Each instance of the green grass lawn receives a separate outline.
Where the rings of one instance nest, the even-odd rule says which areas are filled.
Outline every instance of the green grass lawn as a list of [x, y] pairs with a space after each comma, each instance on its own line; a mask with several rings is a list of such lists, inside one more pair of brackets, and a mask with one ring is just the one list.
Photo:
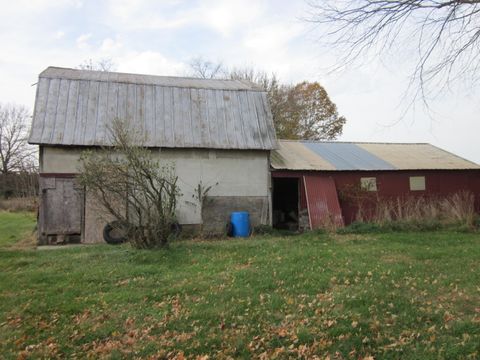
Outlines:
[[15, 213], [0, 211], [0, 248], [8, 247], [21, 241], [29, 237], [33, 232], [35, 225], [35, 215], [31, 213], [25, 212], [19, 213]]
[[[437, 232], [433, 233], [395, 233], [368, 235], [335, 235], [309, 234], [287, 237], [261, 237], [239, 240], [177, 242], [169, 250], [139, 251], [126, 246], [86, 246], [53, 250], [14, 250], [6, 248], [0, 250], [0, 353], [5, 358], [69, 358], [73, 357], [140, 358], [198, 358], [205, 354], [212, 358], [315, 358], [338, 358], [447, 359], [480, 358], [480, 235], [472, 233]], [[9, 222], [2, 220], [0, 230], [1, 236]]]

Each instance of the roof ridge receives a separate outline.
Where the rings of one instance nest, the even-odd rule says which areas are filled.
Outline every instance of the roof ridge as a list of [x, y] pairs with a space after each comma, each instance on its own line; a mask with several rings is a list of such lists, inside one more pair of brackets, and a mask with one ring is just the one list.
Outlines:
[[[128, 77], [138, 77], [139, 79], [143, 78], [145, 82], [149, 79], [154, 79], [167, 81], [169, 80], [173, 82], [178, 81], [191, 81], [197, 83], [197, 86], [191, 86], [197, 88], [212, 88], [208, 86], [203, 87], [201, 84], [215, 83], [219, 85], [229, 83], [234, 86], [237, 85], [239, 89], [231, 88], [225, 85], [225, 90], [236, 90], [259, 91], [265, 91], [257, 84], [248, 80], [238, 79], [208, 79], [184, 76], [162, 75], [150, 74], [132, 73], [112, 71], [88, 70], [70, 68], [54, 66], [49, 66], [39, 74], [39, 78], [70, 78], [66, 73], [76, 74], [79, 79], [83, 73], [84, 77], [92, 77], [84, 80], [105, 82], [128, 83], [132, 83], [132, 81], [120, 80], [119, 77], [127, 78]], [[162, 86], [169, 87], [186, 87], [181, 85], [176, 86], [173, 84], [162, 84]], [[154, 84], [151, 80], [148, 84]], [[64, 72], [59, 74], [58, 72]]]

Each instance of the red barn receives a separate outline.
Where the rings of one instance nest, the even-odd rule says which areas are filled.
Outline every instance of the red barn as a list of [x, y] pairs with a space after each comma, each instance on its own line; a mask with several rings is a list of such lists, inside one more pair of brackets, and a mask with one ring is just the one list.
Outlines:
[[360, 216], [367, 218], [372, 215], [374, 204], [380, 201], [397, 201], [414, 198], [437, 199], [446, 197], [456, 193], [464, 193], [473, 194], [475, 210], [480, 211], [480, 166], [476, 164], [429, 144], [362, 143], [304, 141], [290, 141], [280, 140], [278, 149], [272, 152], [271, 159], [273, 194], [272, 192], [273, 225], [278, 228], [319, 227], [329, 222], [340, 226], [353, 222]]

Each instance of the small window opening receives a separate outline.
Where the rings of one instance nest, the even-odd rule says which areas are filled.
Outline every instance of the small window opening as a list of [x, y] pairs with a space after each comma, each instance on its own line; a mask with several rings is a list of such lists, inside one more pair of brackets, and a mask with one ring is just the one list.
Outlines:
[[413, 176], [409, 178], [410, 186], [410, 190], [413, 191], [424, 191], [426, 188], [425, 177], [423, 176]]

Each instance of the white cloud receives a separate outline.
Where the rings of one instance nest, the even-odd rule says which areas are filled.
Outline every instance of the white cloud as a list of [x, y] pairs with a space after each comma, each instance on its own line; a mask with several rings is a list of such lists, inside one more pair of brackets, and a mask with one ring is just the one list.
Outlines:
[[82, 50], [88, 49], [90, 46], [89, 41], [93, 35], [90, 33], [86, 34], [83, 34], [77, 37], [76, 42], [77, 47]]
[[186, 66], [181, 62], [169, 59], [158, 52], [150, 51], [146, 51], [142, 52], [130, 52], [119, 58], [118, 59], [118, 71], [125, 72], [174, 76], [179, 76], [186, 73]]
[[111, 55], [112, 55], [120, 51], [123, 47], [123, 43], [118, 39], [115, 40], [111, 38], [105, 38], [102, 43], [100, 49], [100, 51], [105, 52]]
[[61, 30], [59, 30], [54, 34], [54, 38], [58, 40], [64, 38], [65, 34], [65, 32]]
[[143, 29], [176, 29], [188, 26], [199, 25], [215, 30], [223, 36], [227, 36], [240, 27], [245, 26], [258, 19], [260, 13], [264, 12], [266, 8], [264, 1], [254, 0], [207, 0], [199, 1], [198, 5], [191, 2], [188, 7], [185, 2], [171, 1], [139, 0], [135, 1], [125, 0], [110, 0], [108, 4], [108, 15], [104, 20], [118, 31], [122, 29], [136, 30]]

